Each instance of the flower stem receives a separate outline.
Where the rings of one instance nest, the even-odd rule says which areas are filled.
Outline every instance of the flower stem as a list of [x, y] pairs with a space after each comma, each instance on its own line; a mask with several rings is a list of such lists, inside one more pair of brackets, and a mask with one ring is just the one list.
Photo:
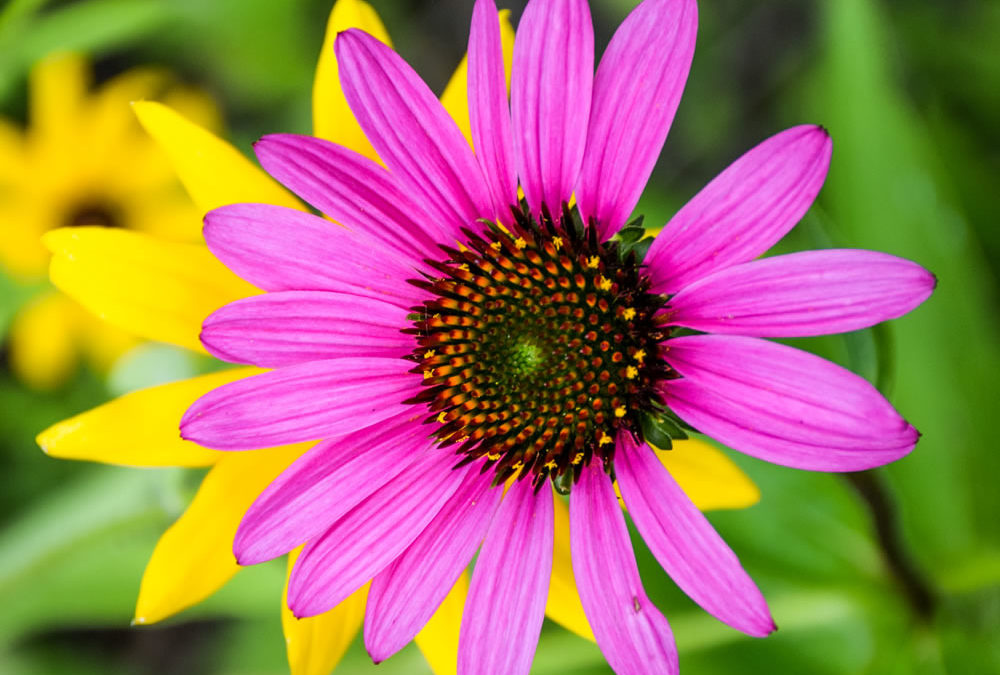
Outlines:
[[937, 593], [905, 549], [897, 511], [893, 498], [883, 475], [875, 470], [859, 472], [841, 474], [855, 489], [865, 504], [871, 516], [875, 529], [877, 542], [887, 564], [890, 573], [897, 582], [916, 615], [922, 619], [932, 618], [938, 602]]

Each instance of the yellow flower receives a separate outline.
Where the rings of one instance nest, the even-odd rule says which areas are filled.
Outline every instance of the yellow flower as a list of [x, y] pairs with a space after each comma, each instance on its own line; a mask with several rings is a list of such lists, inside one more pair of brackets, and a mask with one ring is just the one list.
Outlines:
[[[240, 368], [138, 391], [58, 424], [39, 435], [38, 442], [49, 455], [127, 465], [212, 467], [187, 511], [161, 538], [143, 577], [136, 613], [136, 623], [154, 623], [206, 598], [239, 570], [232, 553], [232, 540], [244, 512], [263, 488], [307, 448], [300, 446], [241, 452], [217, 452], [180, 439], [177, 425], [182, 413], [197, 397], [222, 384], [254, 373], [254, 369]], [[147, 235], [103, 229], [76, 228], [49, 233], [45, 241], [55, 254], [50, 273], [56, 285], [111, 322], [141, 336], [204, 351], [197, 337], [204, 317], [231, 300], [260, 292], [225, 269], [202, 244], [165, 243]], [[268, 202], [304, 209], [299, 202], [232, 147], [162, 105], [146, 103], [135, 106], [141, 122], [170, 155], [180, 178], [203, 211], [231, 202]], [[331, 15], [313, 89], [314, 133], [377, 159], [346, 104], [340, 89], [332, 42], [338, 32], [357, 26], [388, 43], [389, 37], [373, 9], [359, 0], [338, 0]], [[283, 605], [281, 609], [292, 675], [324, 675], [335, 666], [362, 624], [367, 587], [325, 615], [296, 620]], [[698, 440], [676, 442], [674, 451], [657, 453], [700, 508], [741, 508], [755, 503], [760, 495], [751, 481], [720, 452]], [[557, 499], [554, 562], [547, 613], [554, 620], [587, 639], [593, 639], [576, 590], [569, 554], [568, 509]], [[467, 582], [463, 577], [416, 640], [435, 673], [455, 673], [458, 635]], [[469, 137], [465, 63], [461, 64], [444, 92], [442, 102]], [[514, 33], [504, 17], [503, 33], [508, 64]]]
[[[19, 282], [30, 283], [43, 279], [50, 256], [39, 239], [44, 232], [66, 226], [101, 226], [134, 229], [173, 239], [198, 240], [197, 211], [178, 183], [163, 152], [144, 134], [129, 111], [127, 102], [157, 95], [196, 118], [210, 124], [216, 115], [211, 103], [201, 95], [173, 84], [165, 73], [149, 69], [135, 69], [110, 80], [95, 91], [89, 91], [90, 66], [82, 56], [71, 54], [52, 55], [35, 66], [30, 77], [30, 125], [23, 133], [8, 121], [0, 120], [0, 268]], [[25, 382], [40, 389], [56, 386], [72, 372], [81, 355], [102, 370], [136, 339], [93, 318], [63, 296], [46, 290], [25, 305], [10, 326], [11, 367]]]

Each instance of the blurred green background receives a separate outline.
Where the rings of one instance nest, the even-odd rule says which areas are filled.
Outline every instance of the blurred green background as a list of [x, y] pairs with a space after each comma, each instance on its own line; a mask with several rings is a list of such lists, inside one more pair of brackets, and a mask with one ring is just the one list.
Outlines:
[[[780, 630], [766, 641], [747, 638], [713, 620], [675, 589], [636, 537], [638, 558], [647, 589], [672, 621], [686, 675], [725, 673], [1000, 673], [1000, 455], [995, 442], [1000, 388], [997, 279], [1000, 261], [1000, 2], [967, 0], [701, 0], [698, 46], [688, 86], [663, 155], [640, 207], [648, 225], [659, 225], [731, 160], [764, 138], [790, 125], [809, 121], [827, 126], [834, 139], [833, 165], [816, 206], [779, 250], [839, 246], [878, 249], [916, 260], [939, 275], [939, 288], [926, 306], [884, 328], [831, 338], [793, 341], [870, 377], [924, 435], [913, 455], [876, 474], [888, 500], [875, 511], [888, 530], [879, 532], [856, 481], [776, 467], [730, 453], [764, 491], [761, 503], [747, 510], [709, 514], [768, 598]], [[158, 536], [179, 514], [196, 484], [198, 472], [126, 469], [53, 460], [40, 453], [32, 438], [41, 428], [127, 390], [190, 375], [204, 365], [180, 350], [149, 344], [126, 354], [106, 377], [84, 370], [54, 393], [32, 392], [0, 370], [0, 673], [258, 674], [287, 672], [278, 612], [283, 565], [261, 566], [243, 573], [217, 596], [159, 627], [128, 628], [142, 570]], [[7, 0], [0, 8], [0, 115], [23, 123], [27, 106], [27, 72], [33, 63], [53, 50], [76, 49], [93, 56], [99, 81], [139, 64], [162, 64], [218, 98], [230, 139], [245, 151], [264, 132], [309, 132], [311, 80], [331, 0]], [[373, 0], [402, 54], [440, 91], [465, 49], [471, 1]], [[597, 648], [547, 622], [533, 668], [536, 673], [608, 673]], [[599, 49], [634, 3], [626, 0], [592, 1]], [[0, 277], [0, 332], [32, 290]], [[377, 668], [382, 675], [426, 671], [421, 655], [412, 647]], [[355, 643], [338, 672], [372, 672], [361, 644]], [[929, 596], [908, 588], [886, 557], [886, 548]], [[502, 3], [518, 17], [523, 2]]]

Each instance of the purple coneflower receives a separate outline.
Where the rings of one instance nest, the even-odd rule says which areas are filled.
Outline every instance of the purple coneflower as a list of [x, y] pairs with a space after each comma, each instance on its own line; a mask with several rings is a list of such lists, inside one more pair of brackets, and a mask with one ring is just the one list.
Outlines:
[[423, 81], [390, 49], [357, 29], [339, 35], [336, 48], [346, 99], [386, 167], [315, 137], [265, 136], [255, 148], [267, 171], [337, 223], [277, 206], [236, 204], [209, 213], [204, 234], [210, 247], [231, 269], [268, 293], [229, 304], [205, 320], [202, 342], [218, 358], [275, 369], [217, 389], [195, 402], [181, 422], [184, 437], [213, 448], [237, 450], [322, 439], [260, 495], [239, 527], [234, 548], [241, 565], [265, 561], [304, 545], [291, 576], [287, 601], [298, 617], [324, 613], [370, 580], [364, 643], [379, 662], [411, 641], [479, 550], [460, 632], [459, 673], [528, 672], [541, 627], [552, 561], [554, 487], [569, 494], [573, 567], [581, 599], [600, 648], [616, 672], [677, 672], [676, 652], [669, 626], [643, 590], [613, 480], [649, 549], [681, 588], [716, 618], [750, 635], [763, 636], [775, 629], [766, 602], [735, 556], [662, 466], [648, 442], [663, 446], [690, 426], [743, 452], [779, 464], [810, 470], [855, 471], [891, 462], [911, 451], [919, 435], [869, 383], [832, 363], [761, 337], [794, 337], [854, 330], [900, 316], [930, 296], [935, 279], [915, 263], [872, 251], [825, 250], [754, 260], [779, 240], [807, 211], [825, 179], [832, 145], [824, 129], [800, 125], [768, 139], [736, 161], [678, 212], [646, 251], [626, 224], [662, 147], [688, 73], [696, 34], [695, 0], [645, 0], [620, 26], [594, 75], [592, 25], [585, 0], [531, 1], [524, 13], [515, 45], [509, 104], [495, 6], [491, 0], [476, 2], [469, 44], [469, 105], [474, 152]]

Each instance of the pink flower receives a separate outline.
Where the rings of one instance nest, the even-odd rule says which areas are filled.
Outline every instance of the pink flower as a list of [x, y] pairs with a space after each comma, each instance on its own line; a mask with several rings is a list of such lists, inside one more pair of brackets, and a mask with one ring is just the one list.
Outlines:
[[652, 426], [671, 428], [672, 415], [734, 448], [771, 462], [810, 470], [855, 471], [891, 462], [911, 451], [919, 435], [868, 382], [816, 356], [759, 338], [804, 336], [854, 330], [903, 315], [931, 295], [934, 277], [915, 263], [868, 251], [826, 250], [756, 260], [803, 217], [825, 180], [832, 145], [824, 129], [802, 125], [775, 135], [737, 160], [679, 211], [642, 257], [619, 233], [637, 202], [671, 125], [692, 58], [697, 20], [694, 0], [645, 0], [622, 24], [593, 74], [593, 35], [585, 0], [531, 1], [524, 13], [515, 45], [509, 106], [495, 5], [477, 1], [469, 46], [469, 110], [475, 153], [419, 76], [390, 49], [357, 29], [341, 34], [335, 45], [346, 98], [386, 168], [324, 140], [288, 135], [265, 136], [255, 148], [267, 172], [343, 226], [279, 206], [236, 204], [209, 213], [204, 236], [215, 254], [237, 273], [268, 293], [229, 304], [205, 320], [202, 341], [220, 359], [275, 369], [217, 389], [197, 401], [182, 419], [182, 436], [209, 447], [234, 451], [324, 438], [261, 493], [238, 529], [234, 550], [241, 564], [261, 563], [306, 543], [289, 581], [288, 604], [299, 617], [327, 611], [371, 579], [364, 640], [374, 661], [386, 659], [414, 637], [479, 550], [460, 633], [459, 672], [527, 673], [540, 632], [552, 561], [554, 496], [547, 481], [569, 490], [573, 567], [585, 611], [604, 655], [616, 672], [677, 672], [677, 657], [669, 626], [643, 590], [613, 479], [650, 550], [682, 589], [716, 618], [750, 635], [765, 636], [775, 628], [765, 601], [730, 549], [675, 483], [645, 440]]

